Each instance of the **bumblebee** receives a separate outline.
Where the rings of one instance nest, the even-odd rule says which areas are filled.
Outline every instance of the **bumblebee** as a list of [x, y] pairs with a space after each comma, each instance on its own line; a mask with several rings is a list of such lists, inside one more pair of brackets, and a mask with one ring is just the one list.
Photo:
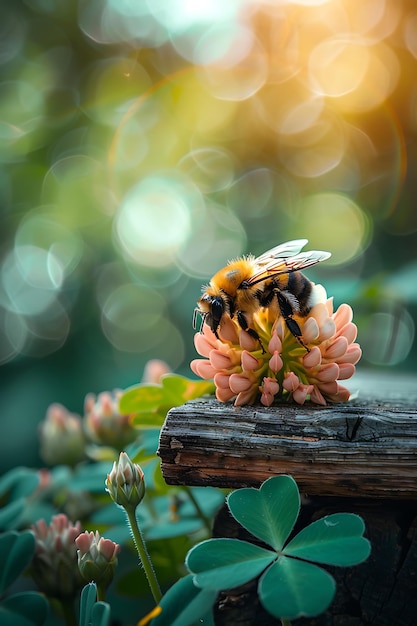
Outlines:
[[202, 318], [200, 332], [206, 323], [217, 337], [223, 318], [227, 315], [236, 320], [240, 328], [259, 341], [261, 349], [265, 351], [257, 331], [251, 327], [254, 313], [261, 308], [278, 307], [277, 313], [281, 314], [289, 330], [301, 345], [309, 352], [308, 347], [304, 344], [300, 327], [294, 316], [306, 317], [315, 303], [313, 284], [301, 271], [299, 271], [329, 258], [331, 253], [323, 251], [314, 251], [300, 252], [308, 242], [305, 238], [280, 244], [256, 258], [251, 255], [231, 261], [214, 275], [207, 286], [203, 286], [203, 292], [194, 311], [193, 325], [196, 329], [196, 319], [199, 313]]

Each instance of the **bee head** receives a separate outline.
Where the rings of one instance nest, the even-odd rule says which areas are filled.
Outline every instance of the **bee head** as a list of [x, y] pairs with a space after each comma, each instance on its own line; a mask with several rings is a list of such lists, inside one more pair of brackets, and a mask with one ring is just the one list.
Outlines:
[[208, 294], [204, 294], [198, 302], [198, 307], [194, 310], [193, 326], [195, 327], [197, 313], [201, 314], [202, 318], [201, 331], [204, 323], [205, 323], [209, 326], [213, 333], [217, 336], [217, 331], [225, 310], [225, 302], [221, 296], [212, 296]]

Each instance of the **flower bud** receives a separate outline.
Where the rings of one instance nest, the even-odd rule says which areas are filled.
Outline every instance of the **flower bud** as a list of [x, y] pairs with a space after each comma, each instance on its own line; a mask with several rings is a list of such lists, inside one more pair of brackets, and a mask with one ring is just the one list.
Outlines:
[[115, 503], [125, 508], [136, 508], [143, 498], [145, 494], [145, 488], [144, 473], [139, 465], [133, 463], [125, 452], [121, 452], [119, 458], [118, 462], [114, 462], [111, 472], [107, 476], [105, 483], [108, 492]]
[[86, 531], [78, 536], [75, 541], [77, 547], [78, 563], [79, 570], [83, 578], [88, 582], [94, 582], [103, 587], [107, 588], [112, 580], [117, 564], [117, 555], [120, 550], [120, 546], [112, 541], [101, 537], [97, 530], [95, 533]]
[[131, 424], [130, 419], [130, 415], [121, 415], [118, 407], [119, 399], [121, 392], [116, 389], [113, 393], [107, 392], [100, 393], [97, 398], [94, 394], [88, 394], [85, 399], [84, 409], [85, 415], [84, 419], [86, 435], [92, 441], [100, 445], [110, 446], [119, 450], [135, 439], [136, 435], [136, 430]]
[[48, 407], [45, 419], [40, 425], [40, 455], [45, 462], [50, 465], [65, 464], [73, 466], [84, 458], [85, 438], [82, 429], [81, 420], [80, 416], [70, 413], [65, 407], [58, 403], [54, 403]]
[[53, 517], [48, 527], [43, 519], [32, 526], [36, 544], [31, 571], [34, 580], [40, 591], [51, 597], [63, 600], [71, 598], [78, 594], [84, 583], [77, 567], [77, 560], [75, 540], [81, 531], [80, 521], [73, 524], [63, 513]]

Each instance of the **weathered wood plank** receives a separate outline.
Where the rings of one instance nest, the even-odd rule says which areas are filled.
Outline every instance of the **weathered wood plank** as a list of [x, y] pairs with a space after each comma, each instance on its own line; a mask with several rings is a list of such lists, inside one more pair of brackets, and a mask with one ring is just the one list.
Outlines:
[[204, 485], [228, 487], [256, 486], [271, 475], [287, 473], [294, 477], [301, 490], [311, 495], [327, 495], [417, 499], [417, 378], [410, 378], [375, 375], [355, 376], [350, 386], [352, 390], [359, 389], [358, 398], [344, 404], [327, 406], [283, 404], [269, 408], [260, 406], [235, 408], [232, 404], [220, 403], [211, 398], [194, 401], [170, 410], [161, 433], [159, 450], [164, 478], [170, 484]]

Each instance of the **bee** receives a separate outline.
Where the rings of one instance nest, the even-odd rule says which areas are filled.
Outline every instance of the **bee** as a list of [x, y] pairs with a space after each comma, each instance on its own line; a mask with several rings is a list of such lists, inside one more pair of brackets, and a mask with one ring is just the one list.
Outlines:
[[305, 238], [280, 244], [256, 258], [252, 255], [233, 260], [215, 274], [207, 286], [203, 286], [203, 292], [194, 311], [193, 324], [195, 329], [197, 314], [202, 316], [200, 331], [206, 323], [218, 338], [218, 330], [225, 316], [235, 319], [240, 327], [258, 341], [263, 353], [265, 351], [258, 333], [252, 326], [253, 314], [261, 308], [277, 307], [285, 322], [288, 329], [300, 344], [309, 352], [309, 348], [303, 343], [301, 328], [293, 316], [306, 317], [316, 302], [312, 282], [299, 271], [329, 258], [331, 253], [323, 251], [314, 251], [300, 252], [308, 242]]

